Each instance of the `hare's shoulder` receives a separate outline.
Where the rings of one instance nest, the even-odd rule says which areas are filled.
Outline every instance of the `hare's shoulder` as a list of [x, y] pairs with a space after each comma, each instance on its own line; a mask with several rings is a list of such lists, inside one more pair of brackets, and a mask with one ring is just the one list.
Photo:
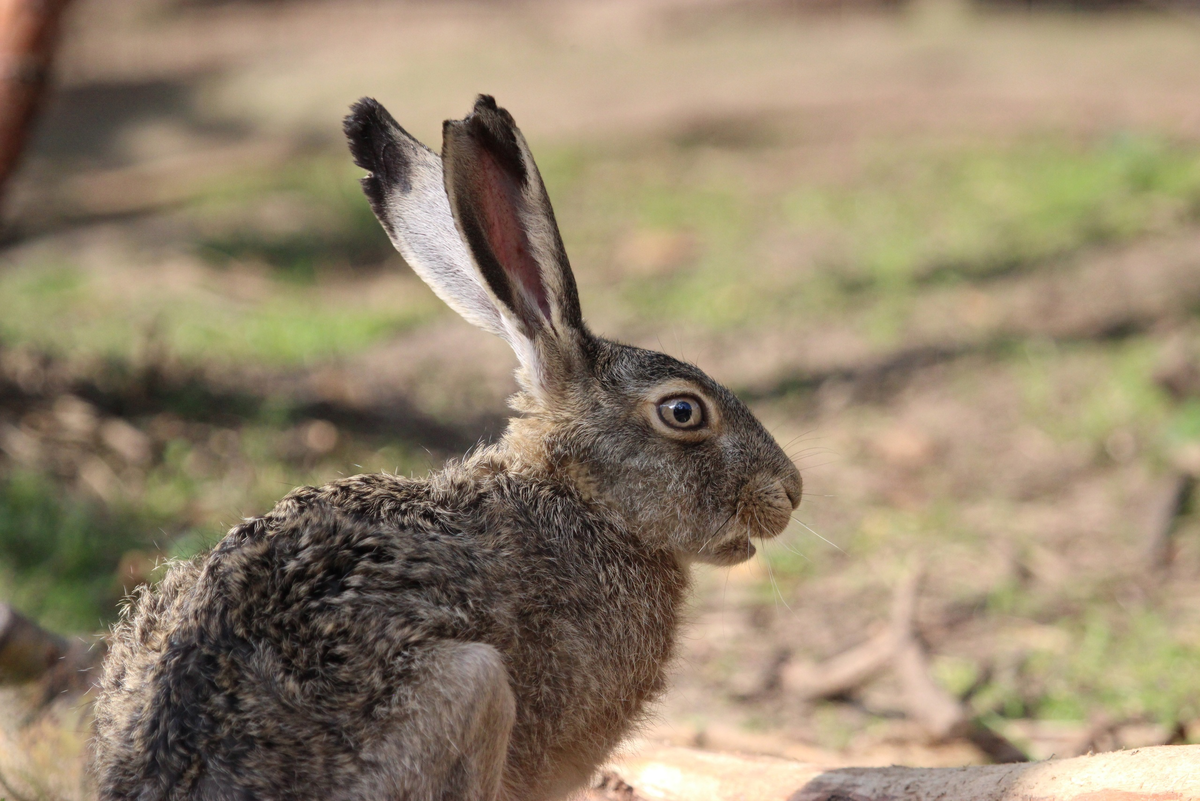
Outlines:
[[143, 587], [134, 594], [112, 637], [115, 648], [138, 653], [144, 659], [167, 648], [167, 642], [233, 631], [256, 639], [266, 633], [299, 635], [340, 611], [352, 615], [389, 595], [395, 614], [395, 595], [412, 596], [419, 585], [453, 573], [467, 574], [480, 557], [478, 545], [464, 535], [462, 520], [426, 482], [379, 474], [348, 478], [319, 487], [304, 487], [294, 490], [265, 515], [248, 519], [233, 528], [207, 553], [171, 565], [157, 588]]
[[488, 501], [444, 493], [427, 480], [415, 480], [384, 474], [355, 476], [318, 487], [302, 487], [289, 494], [270, 513], [237, 526], [206, 557], [197, 582], [197, 600], [208, 608], [227, 603], [232, 622], [260, 635], [285, 630], [294, 638], [311, 629], [314, 637], [327, 641], [331, 626], [363, 628], [362, 615], [374, 612], [396, 620], [412, 616], [429, 619], [431, 606], [451, 607], [463, 591], [478, 590], [484, 574], [494, 573], [505, 560], [478, 523], [473, 507]]

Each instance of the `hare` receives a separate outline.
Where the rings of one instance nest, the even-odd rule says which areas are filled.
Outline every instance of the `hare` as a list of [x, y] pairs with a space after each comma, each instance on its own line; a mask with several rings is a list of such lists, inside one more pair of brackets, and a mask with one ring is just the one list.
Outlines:
[[516, 416], [499, 439], [421, 480], [379, 473], [294, 490], [269, 513], [236, 526], [209, 553], [173, 566], [156, 589], [141, 589], [114, 630], [97, 701], [92, 767], [100, 799], [237, 799], [538, 801], [563, 798], [580, 789], [664, 689], [694, 561], [733, 566], [754, 554], [752, 539], [778, 536], [801, 499], [801, 474], [744, 404], [700, 370], [665, 355], [605, 340], [588, 331], [547, 193], [525, 140], [507, 111], [482, 95], [467, 118], [444, 123], [442, 157], [420, 145], [372, 98], [357, 102], [344, 125], [370, 206], [407, 262], [462, 318], [507, 340], [519, 359]]

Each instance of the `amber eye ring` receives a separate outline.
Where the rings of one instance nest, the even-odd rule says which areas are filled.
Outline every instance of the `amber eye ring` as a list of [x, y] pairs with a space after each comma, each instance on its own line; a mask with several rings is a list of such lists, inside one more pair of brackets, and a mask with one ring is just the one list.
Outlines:
[[706, 418], [702, 402], [696, 397], [688, 395], [680, 395], [667, 398], [657, 403], [657, 413], [661, 421], [670, 428], [683, 431], [694, 431], [704, 427]]

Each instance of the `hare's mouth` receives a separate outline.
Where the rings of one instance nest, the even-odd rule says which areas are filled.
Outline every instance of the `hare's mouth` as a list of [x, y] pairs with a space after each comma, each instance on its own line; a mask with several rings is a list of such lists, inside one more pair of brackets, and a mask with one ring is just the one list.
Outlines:
[[778, 536], [785, 530], [791, 519], [792, 500], [778, 483], [762, 483], [754, 482], [747, 485], [740, 493], [733, 508], [716, 528], [715, 532], [693, 556], [701, 561], [720, 566], [736, 565], [753, 557], [758, 552], [752, 540], [767, 540]]
[[749, 559], [755, 555], [757, 550], [753, 540], [767, 540], [778, 536], [786, 527], [791, 515], [778, 506], [770, 509], [758, 509], [744, 516], [741, 512], [734, 515], [739, 524], [736, 530], [719, 542], [708, 545], [699, 555], [712, 564], [728, 566], [738, 564]]
[[754, 538], [764, 540], [779, 536], [787, 527], [791, 519], [792, 504], [783, 490], [776, 485], [757, 489], [750, 493], [744, 493], [742, 501], [738, 506], [736, 515], [747, 540]]
[[710, 548], [705, 560], [717, 566], [730, 566], [739, 564], [753, 557], [758, 550], [748, 536], [727, 541], [715, 548]]

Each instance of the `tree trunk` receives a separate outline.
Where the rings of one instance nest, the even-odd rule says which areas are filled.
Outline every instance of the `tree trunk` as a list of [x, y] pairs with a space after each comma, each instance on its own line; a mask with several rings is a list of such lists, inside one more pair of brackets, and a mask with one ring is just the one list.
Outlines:
[[0, 0], [0, 199], [24, 149], [35, 116], [48, 83], [62, 15], [70, 0]]

